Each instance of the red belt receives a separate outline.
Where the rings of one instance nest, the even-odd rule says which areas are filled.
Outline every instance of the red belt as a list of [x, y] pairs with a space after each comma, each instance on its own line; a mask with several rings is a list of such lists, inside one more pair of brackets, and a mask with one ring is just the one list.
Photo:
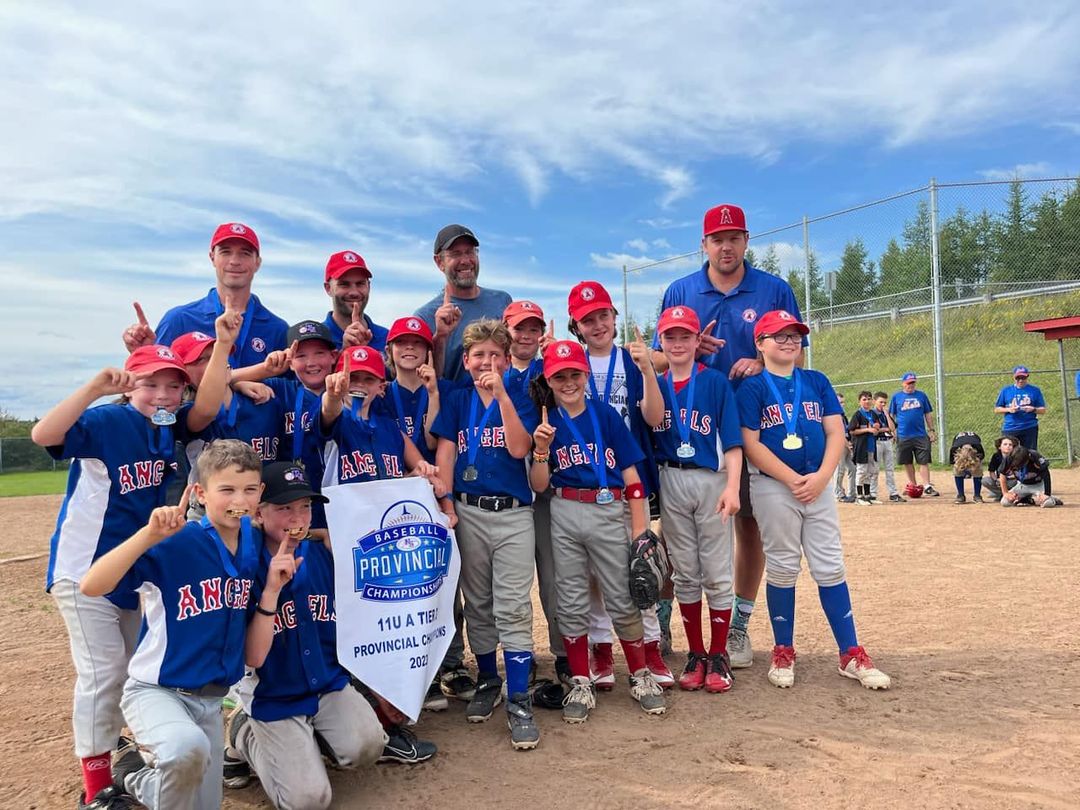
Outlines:
[[[569, 487], [562, 487], [555, 490], [558, 496], [569, 500], [586, 503], [596, 503], [598, 493], [600, 489], [580, 489]], [[618, 487], [609, 488], [616, 502], [623, 500], [623, 489]]]

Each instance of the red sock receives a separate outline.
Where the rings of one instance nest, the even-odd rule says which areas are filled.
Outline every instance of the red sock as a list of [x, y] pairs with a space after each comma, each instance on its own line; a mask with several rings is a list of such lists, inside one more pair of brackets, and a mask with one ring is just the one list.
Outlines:
[[711, 636], [709, 654], [712, 655], [726, 651], [727, 642], [732, 612], [731, 608], [723, 610], [715, 610], [710, 607], [709, 611], [711, 630]]
[[113, 780], [111, 769], [111, 752], [93, 756], [81, 758], [82, 773], [84, 782], [85, 802], [89, 803], [102, 790], [112, 784]]
[[679, 602], [679, 607], [687, 640], [689, 651], [696, 654], [703, 655], [705, 651], [701, 619], [701, 610], [702, 604], [700, 600], [692, 603], [685, 603]]
[[646, 667], [643, 638], [629, 641], [620, 639], [620, 643], [623, 649], [626, 658], [629, 671], [632, 674]]
[[574, 677], [590, 677], [589, 652], [589, 647], [587, 634], [573, 638], [563, 636], [563, 640], [571, 673]]

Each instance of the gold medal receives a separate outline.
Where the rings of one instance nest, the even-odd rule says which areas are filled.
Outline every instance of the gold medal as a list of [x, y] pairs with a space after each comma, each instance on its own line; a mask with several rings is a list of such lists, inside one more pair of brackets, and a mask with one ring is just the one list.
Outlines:
[[783, 448], [787, 450], [797, 450], [803, 447], [803, 441], [798, 435], [791, 433], [786, 435], [782, 443]]

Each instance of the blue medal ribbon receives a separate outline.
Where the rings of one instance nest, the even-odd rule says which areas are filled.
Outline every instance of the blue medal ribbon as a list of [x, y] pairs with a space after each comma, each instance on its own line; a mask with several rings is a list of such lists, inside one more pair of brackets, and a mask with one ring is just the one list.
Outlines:
[[609, 404], [617, 358], [618, 348], [613, 345], [612, 348], [605, 382], [605, 386], [602, 398], [600, 397], [591, 368], [591, 357], [586, 350], [586, 356], [590, 361], [589, 383], [593, 399], [605, 403]]
[[802, 405], [801, 396], [802, 379], [798, 368], [793, 368], [794, 389], [791, 415], [787, 413], [785, 402], [776, 384], [773, 379], [773, 375], [767, 370], [763, 370], [763, 376], [780, 409], [781, 416], [785, 423], [787, 435], [797, 435], [796, 430], [799, 411]]
[[131, 404], [127, 402], [125, 406], [144, 420], [146, 430], [148, 451], [153, 456], [160, 456], [165, 463], [163, 483], [158, 492], [158, 505], [165, 505], [166, 491], [167, 485], [175, 471], [171, 463], [174, 457], [175, 445], [171, 426], [156, 426]]
[[475, 464], [480, 446], [479, 435], [483, 433], [491, 416], [498, 405], [497, 400], [493, 398], [491, 403], [487, 406], [477, 426], [477, 415], [479, 410], [480, 398], [478, 393], [474, 390], [470, 403], [469, 426], [466, 431], [467, 447], [467, 466], [475, 468]]
[[413, 420], [413, 430], [408, 430], [399, 382], [395, 380], [390, 386], [392, 395], [394, 399], [399, 425], [402, 431], [420, 448], [420, 443], [419, 439], [422, 434], [423, 417], [426, 413], [430, 396], [425, 386], [420, 385], [419, 404]]
[[[224, 569], [228, 577], [239, 580], [241, 576], [237, 569], [234, 559], [220, 535], [207, 516], [203, 516], [199, 524], [213, 541]], [[252, 526], [250, 516], [246, 515], [240, 519], [237, 554], [236, 558], [245, 572], [251, 572], [252, 542]], [[231, 627], [236, 620], [244, 621], [246, 612], [226, 607], [226, 622], [221, 663], [223, 671], [228, 671], [229, 660], [232, 656], [228, 648]], [[223, 584], [222, 598], [223, 602], [226, 597]]]
[[[235, 353], [229, 353], [228, 364], [233, 368], [239, 367], [240, 355], [244, 348], [253, 319], [254, 305], [254, 296], [249, 295], [249, 299], [243, 315], [241, 330], [235, 344], [236, 348]], [[211, 301], [214, 305], [217, 316], [223, 315], [225, 309], [215, 287], [211, 291]]]
[[292, 454], [295, 462], [302, 462], [302, 452], [304, 438], [303, 417], [305, 413], [303, 409], [303, 402], [305, 389], [299, 385], [294, 401], [293, 420]]
[[558, 409], [574, 439], [584, 453], [589, 459], [600, 489], [608, 489], [607, 467], [606, 460], [606, 449], [604, 445], [599, 423], [594, 407], [589, 401], [585, 399], [584, 406], [590, 418], [594, 433], [595, 453], [590, 455], [587, 445], [569, 413], [560, 405]]
[[232, 392], [228, 410], [223, 404], [219, 409], [217, 421], [222, 422], [230, 429], [235, 428], [236, 424], [239, 399], [239, 394]]
[[692, 367], [687, 388], [687, 403], [685, 419], [681, 416], [679, 404], [674, 385], [672, 372], [668, 371], [664, 376], [668, 391], [672, 402], [673, 412], [673, 420], [676, 424], [682, 444], [690, 445], [690, 423], [691, 411], [694, 401], [698, 363], [694, 360]]

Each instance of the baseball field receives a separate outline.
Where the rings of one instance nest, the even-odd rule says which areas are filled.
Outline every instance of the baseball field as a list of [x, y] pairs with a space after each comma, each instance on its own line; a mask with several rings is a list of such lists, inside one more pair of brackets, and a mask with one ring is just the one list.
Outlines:
[[[623, 665], [617, 690], [603, 696], [584, 726], [566, 726], [557, 712], [538, 710], [543, 740], [534, 752], [512, 752], [500, 712], [487, 724], [468, 725], [460, 703], [441, 714], [425, 713], [416, 731], [440, 746], [437, 758], [416, 767], [389, 765], [334, 775], [335, 807], [544, 807], [901, 808], [1076, 808], [1080, 765], [1080, 648], [1074, 623], [1080, 612], [1080, 470], [1054, 471], [1054, 484], [1067, 506], [1049, 510], [951, 503], [952, 480], [935, 472], [942, 498], [875, 507], [840, 506], [859, 637], [893, 681], [893, 690], [876, 694], [836, 675], [836, 654], [811, 581], [804, 571], [798, 591], [796, 686], [779, 691], [765, 680], [771, 636], [763, 607], [752, 618], [755, 666], [737, 672], [736, 687], [727, 695], [669, 692], [669, 711], [662, 717], [646, 717], [627, 695]], [[49, 536], [61, 496], [38, 496], [0, 500], [5, 533], [0, 539], [0, 741], [6, 756], [0, 775], [0, 807], [74, 808], [80, 781], [71, 743], [70, 712], [73, 676], [64, 629], [51, 599], [42, 591]], [[270, 807], [258, 785], [226, 794], [226, 808]], [[535, 633], [542, 674], [551, 674], [543, 619], [537, 603]], [[686, 649], [678, 628], [675, 649]], [[682, 668], [678, 652], [668, 664]]]

